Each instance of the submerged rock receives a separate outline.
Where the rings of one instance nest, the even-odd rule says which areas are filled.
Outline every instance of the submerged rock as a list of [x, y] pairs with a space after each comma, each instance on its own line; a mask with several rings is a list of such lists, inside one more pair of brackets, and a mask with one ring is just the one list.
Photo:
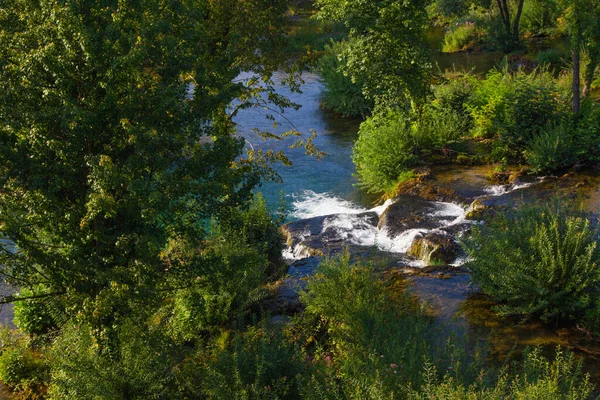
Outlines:
[[415, 239], [408, 251], [407, 254], [416, 258], [424, 262], [426, 266], [432, 266], [449, 265], [455, 261], [460, 250], [460, 246], [455, 241], [451, 235], [441, 231], [435, 231]]

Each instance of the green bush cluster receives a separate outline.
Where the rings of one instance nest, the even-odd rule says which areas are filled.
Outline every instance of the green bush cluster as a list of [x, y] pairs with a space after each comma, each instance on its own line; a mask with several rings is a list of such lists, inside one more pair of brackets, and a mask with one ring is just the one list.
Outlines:
[[533, 36], [552, 35], [556, 33], [557, 24], [556, 22], [559, 16], [560, 10], [558, 2], [555, 0], [530, 0], [524, 2], [520, 23], [522, 31], [525, 35]]
[[[294, 399], [485, 398], [489, 399], [528, 398], [587, 399], [593, 389], [573, 356], [558, 350], [554, 361], [550, 362], [536, 350], [526, 354], [522, 361], [500, 370], [482, 367], [485, 358], [481, 352], [472, 353], [465, 343], [448, 337], [446, 328], [435, 323], [425, 307], [405, 291], [405, 283], [397, 278], [383, 278], [380, 268], [367, 262], [354, 263], [347, 252], [334, 259], [325, 260], [301, 297], [307, 309], [286, 326], [273, 325], [265, 320], [235, 329], [224, 328], [183, 343], [174, 340], [160, 319], [122, 321], [112, 332], [109, 347], [97, 339], [104, 334], [90, 325], [74, 320], [61, 328], [60, 335], [34, 353], [22, 338], [17, 341], [4, 339], [0, 359], [0, 379], [16, 388], [32, 382], [45, 384], [49, 389], [26, 393], [28, 398], [68, 399], [98, 398], [159, 399], [181, 398], [196, 399]], [[43, 361], [42, 354], [49, 355], [43, 369], [31, 368]]]
[[322, 96], [322, 104], [324, 108], [329, 109], [341, 115], [349, 117], [363, 117], [369, 115], [373, 109], [374, 105], [373, 101], [366, 98], [363, 93], [361, 82], [354, 82], [339, 69], [345, 64], [345, 59], [343, 55], [344, 50], [347, 46], [347, 42], [343, 41], [337, 42], [332, 41], [325, 48], [325, 53], [319, 60], [318, 67], [320, 75], [325, 84], [325, 89]]
[[456, 52], [460, 51], [471, 50], [483, 43], [485, 36], [485, 31], [473, 22], [468, 21], [463, 23], [462, 23], [455, 26], [445, 34], [442, 50], [444, 52]]
[[17, 398], [28, 399], [35, 399], [42, 398], [44, 390], [44, 386], [48, 380], [49, 368], [48, 360], [41, 354], [35, 352], [32, 342], [29, 338], [16, 331], [4, 326], [0, 327], [0, 378], [1, 382], [14, 392]]
[[535, 173], [549, 173], [563, 170], [577, 163], [596, 162], [600, 154], [600, 108], [592, 103], [588, 103], [579, 116], [569, 118], [557, 123], [551, 123], [528, 141], [524, 155], [527, 162]]
[[574, 319], [581, 317], [592, 304], [593, 298], [598, 296], [597, 286], [600, 281], [600, 251], [597, 247], [595, 230], [587, 219], [574, 209], [556, 201], [542, 206], [525, 206], [520, 209], [498, 216], [474, 228], [471, 238], [466, 241], [467, 252], [472, 259], [468, 266], [472, 272], [473, 280], [478, 287], [501, 304], [497, 309], [503, 314], [534, 315], [546, 320], [555, 318]]

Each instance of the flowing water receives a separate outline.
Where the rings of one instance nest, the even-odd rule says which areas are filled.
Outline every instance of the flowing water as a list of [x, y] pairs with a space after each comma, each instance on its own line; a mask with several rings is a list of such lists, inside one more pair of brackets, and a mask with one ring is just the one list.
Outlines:
[[[420, 225], [392, 234], [377, 224], [377, 220], [391, 206], [391, 201], [373, 208], [373, 199], [357, 188], [351, 156], [353, 143], [356, 139], [359, 123], [322, 111], [318, 105], [323, 87], [315, 74], [305, 74], [301, 93], [293, 93], [283, 86], [278, 91], [303, 107], [298, 110], [287, 111], [283, 116], [275, 116], [279, 126], [274, 129], [271, 121], [265, 118], [267, 111], [263, 109], [243, 109], [236, 117], [240, 134], [255, 148], [283, 150], [292, 162], [292, 167], [276, 167], [284, 183], [267, 182], [259, 189], [273, 206], [282, 198], [288, 211], [288, 221], [299, 226], [294, 244], [284, 254], [292, 261], [300, 259], [311, 260], [305, 246], [319, 242], [318, 246], [358, 246], [366, 249], [375, 248], [390, 254], [403, 255], [414, 238], [425, 233], [445, 229], [456, 234], [451, 228], [467, 226], [470, 222], [465, 219], [466, 203], [424, 202], [414, 210], [419, 216]], [[489, 302], [477, 294], [468, 274], [461, 274], [417, 275], [411, 279], [413, 291], [432, 305], [441, 320], [466, 334], [486, 339], [491, 357], [500, 362], [518, 353], [527, 345], [543, 345], [548, 350], [559, 344], [587, 357], [587, 369], [600, 381], [600, 347], [575, 329], [555, 329], [532, 322], [496, 317]], [[596, 173], [575, 175], [566, 179], [525, 179], [510, 185], [490, 185], [487, 179], [493, 168], [485, 166], [471, 168], [441, 167], [432, 169], [439, 186], [449, 188], [468, 201], [479, 198], [502, 205], [512, 205], [529, 198], [548, 198], [563, 190], [565, 197], [579, 197], [586, 209], [597, 216], [600, 205], [600, 176]], [[291, 138], [281, 141], [263, 141], [253, 133], [252, 128], [281, 133], [290, 129], [297, 129], [308, 135], [312, 128], [319, 134], [314, 144], [328, 155], [320, 161], [303, 154], [302, 150], [287, 149], [296, 139]], [[305, 270], [314, 271], [314, 267], [301, 260], [297, 267], [290, 267], [290, 277], [301, 280]], [[419, 261], [397, 256], [405, 266], [420, 267]], [[579, 187], [577, 195], [571, 191]]]

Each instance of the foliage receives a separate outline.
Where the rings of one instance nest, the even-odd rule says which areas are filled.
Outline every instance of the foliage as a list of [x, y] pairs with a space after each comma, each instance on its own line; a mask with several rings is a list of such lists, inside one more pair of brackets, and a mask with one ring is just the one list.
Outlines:
[[544, 64], [553, 66], [554, 67], [560, 66], [563, 61], [563, 55], [561, 51], [552, 47], [551, 49], [544, 50], [539, 52], [536, 57], [538, 64], [544, 65]]
[[511, 146], [521, 146], [534, 136], [539, 130], [550, 122], [559, 120], [565, 112], [565, 104], [561, 99], [561, 95], [555, 79], [546, 70], [537, 70], [530, 74], [520, 71], [512, 74], [506, 70], [502, 71], [495, 70], [491, 72], [477, 89], [474, 95], [472, 103], [468, 105], [475, 122], [475, 136], [492, 137], [498, 134], [502, 141]]
[[548, 35], [555, 34], [556, 22], [559, 16], [560, 10], [559, 3], [555, 0], [529, 0], [524, 2], [523, 13], [521, 19], [521, 25], [524, 33], [531, 36]]
[[[428, 359], [436, 353], [436, 362], [440, 367], [449, 366], [452, 362], [449, 349], [437, 348], [435, 341], [435, 331], [424, 309], [401, 288], [396, 286], [397, 281], [384, 281], [376, 271], [374, 265], [362, 262], [352, 263], [349, 254], [345, 253], [338, 258], [325, 261], [319, 267], [318, 278], [310, 282], [306, 293], [301, 298], [306, 305], [306, 313], [326, 323], [326, 337], [321, 339], [314, 355], [315, 363], [324, 362], [327, 368], [317, 371], [310, 382], [312, 387], [303, 389], [315, 396], [318, 389], [332, 397], [338, 392], [340, 398], [389, 398], [402, 397], [407, 385], [420, 386], [422, 370]], [[471, 366], [477, 370], [476, 363]]]
[[528, 351], [521, 363], [513, 363], [511, 370], [516, 371], [509, 375], [505, 370], [494, 385], [483, 385], [479, 381], [469, 387], [463, 384], [450, 375], [446, 375], [441, 382], [434, 377], [435, 367], [431, 366], [425, 372], [426, 383], [420, 391], [414, 390], [410, 398], [419, 399], [436, 399], [440, 398], [449, 399], [513, 399], [547, 398], [562, 399], [577, 399], [584, 400], [590, 398], [593, 392], [593, 387], [590, 383], [588, 377], [584, 376], [581, 369], [581, 363], [576, 361], [573, 353], [566, 353], [558, 347], [554, 361], [549, 361], [542, 356], [540, 348]]
[[342, 71], [346, 61], [343, 57], [344, 47], [347, 46], [347, 42], [331, 42], [326, 48], [326, 54], [321, 57], [319, 61], [319, 72], [325, 84], [325, 89], [323, 96], [322, 103], [324, 107], [344, 116], [357, 117], [363, 117], [369, 114], [372, 110], [374, 105], [372, 100], [367, 100], [362, 91], [363, 84], [359, 81], [353, 82], [351, 78], [345, 75]]
[[181, 348], [177, 348], [158, 330], [151, 330], [130, 321], [121, 324], [118, 331], [119, 338], [117, 346], [113, 346], [109, 349], [103, 347], [95, 340], [91, 327], [84, 324], [71, 323], [62, 329], [60, 337], [55, 340], [52, 351], [52, 376], [49, 399], [92, 399], [96, 398], [111, 399], [166, 399], [178, 397], [179, 390], [176, 384], [175, 375], [176, 362], [180, 362], [182, 358]]
[[[49, 331], [57, 329], [58, 325], [65, 319], [64, 310], [64, 306], [60, 303], [60, 299], [52, 297], [19, 301], [14, 304], [14, 317], [13, 322], [23, 332], [30, 335], [40, 335], [48, 333]], [[25, 287], [20, 290], [19, 295], [25, 298], [38, 295], [42, 295], [48, 292], [44, 287], [40, 285], [33, 290]]]
[[502, 304], [497, 309], [504, 314], [534, 315], [546, 320], [553, 318], [575, 318], [590, 305], [592, 292], [600, 280], [599, 252], [596, 247], [595, 232], [588, 221], [575, 211], [557, 201], [543, 206], [525, 206], [521, 209], [500, 215], [475, 228], [472, 237], [466, 241], [467, 252], [473, 260], [468, 264], [474, 281], [480, 289]]
[[434, 88], [435, 101], [443, 108], [448, 109], [455, 113], [460, 115], [465, 118], [468, 123], [470, 130], [472, 123], [472, 117], [467, 107], [471, 103], [475, 91], [480, 84], [480, 81], [474, 75], [466, 74], [452, 79], [437, 85]]
[[317, 0], [316, 4], [320, 9], [320, 17], [344, 22], [350, 31], [348, 43], [342, 56], [346, 61], [341, 70], [355, 82], [361, 82], [366, 96], [379, 104], [390, 107], [405, 105], [407, 97], [421, 102], [429, 91], [430, 66], [427, 47], [424, 42], [424, 29], [427, 23], [426, 7], [430, 0], [369, 2], [358, 0], [343, 1], [337, 0]]
[[184, 388], [191, 394], [211, 399], [265, 399], [298, 398], [297, 376], [304, 371], [305, 358], [301, 350], [289, 340], [279, 328], [264, 323], [245, 332], [235, 333], [232, 339], [226, 334], [217, 340], [224, 343], [206, 347], [200, 351], [194, 361], [184, 364], [180, 379]]
[[483, 42], [485, 32], [474, 23], [468, 21], [452, 28], [444, 37], [443, 52], [455, 52], [467, 50], [471, 50], [475, 47]]
[[410, 168], [418, 162], [418, 158], [415, 153], [414, 137], [410, 121], [402, 112], [390, 112], [384, 117], [369, 118], [361, 124], [359, 131], [359, 137], [353, 148], [353, 160], [356, 166], [357, 176], [360, 184], [370, 192], [376, 193], [390, 190], [398, 180], [404, 180], [412, 176]]
[[[172, 2], [167, 7], [160, 2], [66, 2], [10, 0], [0, 9], [0, 187], [0, 214], [3, 222], [0, 235], [13, 239], [19, 252], [0, 251], [0, 260], [8, 284], [24, 287], [43, 285], [47, 297], [58, 296], [72, 315], [80, 312], [97, 325], [114, 327], [120, 319], [155, 306], [173, 287], [180, 287], [205, 274], [211, 261], [202, 257], [202, 247], [208, 238], [209, 220], [219, 219], [251, 200], [253, 189], [264, 179], [273, 178], [270, 162], [279, 159], [274, 153], [244, 152], [244, 140], [236, 136], [227, 108], [233, 99], [240, 99], [240, 108], [263, 101], [263, 94], [279, 108], [292, 105], [274, 92], [270, 76], [281, 64], [285, 1], [244, 0]], [[243, 70], [253, 77], [247, 83], [235, 79]]]
[[17, 394], [18, 398], [29, 399], [37, 399], [41, 395], [48, 380], [48, 362], [39, 353], [35, 353], [32, 347], [30, 340], [15, 330], [2, 326], [0, 329], [0, 339], [1, 343], [0, 352], [0, 379], [3, 383]]
[[534, 167], [532, 172], [537, 173], [559, 171], [574, 164], [577, 159], [576, 144], [572, 127], [570, 122], [562, 122], [557, 124], [550, 124], [528, 142], [527, 150], [524, 153], [526, 161]]

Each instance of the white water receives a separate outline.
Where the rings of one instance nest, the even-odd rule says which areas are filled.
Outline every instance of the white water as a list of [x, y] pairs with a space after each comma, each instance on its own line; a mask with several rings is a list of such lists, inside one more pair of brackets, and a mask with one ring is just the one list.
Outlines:
[[302, 219], [335, 214], [356, 214], [369, 211], [349, 201], [344, 200], [329, 193], [316, 193], [310, 190], [305, 190], [298, 194], [292, 195], [293, 199], [291, 216], [298, 219]]
[[[466, 219], [464, 208], [457, 204], [445, 202], [432, 202], [436, 210], [426, 215], [436, 221], [438, 226], [432, 229], [409, 229], [393, 236], [385, 229], [379, 229], [365, 213], [373, 212], [380, 216], [394, 202], [390, 199], [382, 205], [369, 209], [360, 206], [329, 193], [317, 193], [313, 191], [306, 190], [293, 196], [292, 211], [291, 215], [297, 219], [312, 218], [322, 216], [328, 216], [323, 222], [322, 234], [326, 234], [332, 240], [354, 245], [373, 247], [392, 253], [406, 253], [415, 239], [437, 229], [473, 222]], [[485, 188], [486, 196], [501, 196], [516, 190], [523, 189], [535, 184], [537, 182], [489, 186]], [[309, 256], [308, 251], [301, 243], [292, 248], [285, 249], [284, 256], [289, 259], [300, 259]], [[318, 234], [319, 232], [307, 232], [299, 234], [301, 241], [312, 234]], [[462, 265], [467, 260], [459, 259], [454, 265]]]
[[494, 185], [483, 188], [487, 196], [493, 196], [497, 197], [514, 191], [532, 186], [535, 183], [532, 182], [528, 183], [509, 184], [501, 185]]
[[[340, 198], [330, 193], [317, 193], [306, 190], [295, 196], [292, 205], [292, 216], [299, 219], [304, 218], [311, 218], [321, 216], [330, 216], [323, 223], [322, 234], [326, 232], [335, 232], [335, 239], [350, 244], [371, 247], [375, 246], [381, 250], [393, 253], [406, 253], [415, 238], [431, 231], [427, 229], [409, 229], [393, 237], [385, 230], [371, 224], [367, 215], [359, 215], [363, 213], [373, 212], [380, 216], [394, 201], [388, 200], [383, 205], [369, 209], [365, 209], [349, 201]], [[428, 215], [440, 221], [440, 227], [452, 226], [466, 221], [464, 215], [465, 211], [461, 206], [451, 203], [435, 202], [437, 210]], [[284, 257], [291, 259], [299, 259], [307, 256], [306, 250], [301, 244], [285, 250]], [[304, 237], [310, 236], [310, 232], [306, 232], [306, 236], [300, 235]]]

